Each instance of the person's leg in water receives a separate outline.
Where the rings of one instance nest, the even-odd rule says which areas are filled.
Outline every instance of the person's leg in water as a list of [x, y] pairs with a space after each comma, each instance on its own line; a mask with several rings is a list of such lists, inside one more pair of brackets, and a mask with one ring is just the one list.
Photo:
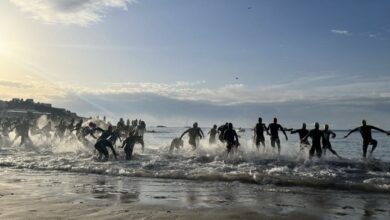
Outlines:
[[227, 143], [227, 147], [226, 145], [227, 149], [228, 156], [230, 153], [231, 153], [234, 146], [234, 144], [232, 143]]
[[374, 139], [372, 139], [370, 143], [372, 146], [372, 148], [370, 152], [370, 157], [372, 155], [377, 146], [377, 141]]
[[310, 159], [314, 156], [315, 148], [315, 147], [316, 146], [312, 145], [309, 151], [309, 155]]
[[280, 140], [281, 139], [277, 138], [276, 141], [278, 148], [278, 153], [280, 156], [281, 147]]
[[367, 150], [369, 143], [369, 141], [363, 141], [363, 158], [366, 158]]
[[322, 154], [321, 146], [319, 144], [317, 147], [316, 145], [316, 149], [315, 147], [317, 153], [317, 157], [320, 158], [321, 158]]
[[196, 140], [192, 138], [189, 139], [189, 143], [192, 147], [194, 151], [197, 147], [196, 144]]
[[334, 149], [333, 149], [331, 144], [329, 142], [328, 144], [323, 146], [323, 147], [324, 156], [327, 148], [330, 152], [336, 156], [341, 159], [341, 155], [340, 157]]
[[271, 138], [271, 144], [272, 148], [275, 148], [275, 138]]
[[126, 145], [124, 149], [126, 156], [126, 160], [131, 160], [134, 146], [134, 144], [130, 145]]
[[95, 148], [98, 152], [98, 160], [101, 160], [103, 155], [102, 144], [102, 140], [101, 140], [97, 142], [94, 147], [95, 147]]

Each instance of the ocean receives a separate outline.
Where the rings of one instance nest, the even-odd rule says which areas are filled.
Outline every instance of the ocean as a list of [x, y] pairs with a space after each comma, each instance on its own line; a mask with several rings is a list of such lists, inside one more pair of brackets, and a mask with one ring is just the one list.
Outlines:
[[[187, 135], [184, 139], [185, 144], [183, 149], [169, 153], [169, 146], [172, 139], [179, 136], [186, 128], [165, 128], [149, 127], [155, 133], [146, 133], [144, 138], [146, 147], [145, 152], [141, 152], [141, 145], [136, 145], [132, 161], [124, 161], [124, 151], [120, 148], [115, 148], [120, 155], [118, 160], [111, 159], [106, 162], [95, 161], [94, 139], [90, 139], [90, 145], [84, 146], [73, 138], [62, 141], [56, 140], [45, 140], [39, 136], [31, 136], [35, 146], [20, 147], [16, 146], [9, 147], [2, 146], [0, 152], [0, 166], [8, 168], [60, 172], [68, 172], [82, 174], [95, 174], [113, 176], [174, 179], [205, 181], [239, 182], [265, 186], [309, 187], [315, 189], [351, 190], [376, 193], [390, 193], [390, 138], [383, 134], [377, 133], [372, 134], [379, 142], [378, 146], [372, 157], [366, 160], [362, 160], [362, 141], [359, 133], [354, 133], [347, 139], [342, 138], [347, 132], [337, 132], [337, 137], [332, 140], [333, 147], [343, 159], [339, 159], [329, 152], [322, 159], [314, 158], [311, 161], [308, 157], [308, 149], [300, 150], [298, 142], [298, 134], [290, 135], [287, 142], [281, 135], [281, 156], [277, 155], [277, 151], [272, 149], [266, 135], [266, 149], [261, 146], [258, 151], [253, 143], [252, 132], [249, 128], [245, 132], [239, 133], [241, 145], [237, 153], [228, 156], [224, 145], [220, 143], [210, 146], [207, 138], [200, 140], [200, 146], [194, 152], [188, 143]], [[203, 128], [203, 132], [207, 133], [209, 129]]]

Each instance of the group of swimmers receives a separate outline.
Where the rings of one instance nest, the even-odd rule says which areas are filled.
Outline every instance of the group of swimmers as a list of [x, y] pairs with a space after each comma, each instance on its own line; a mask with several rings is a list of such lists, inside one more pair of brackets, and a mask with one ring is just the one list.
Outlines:
[[[82, 144], [89, 144], [88, 135], [97, 140], [94, 146], [98, 153], [98, 160], [107, 160], [109, 157], [109, 148], [116, 159], [117, 155], [114, 147], [119, 139], [120, 145], [124, 150], [127, 160], [131, 159], [135, 143], [141, 144], [143, 152], [145, 146], [143, 137], [146, 130], [146, 123], [141, 120], [125, 121], [121, 118], [115, 126], [104, 121], [100, 126], [91, 121], [84, 123], [83, 119], [79, 119], [77, 123], [75, 119], [71, 119], [68, 124], [65, 119], [57, 119], [57, 124], [53, 127], [51, 119], [40, 129], [36, 119], [14, 119], [0, 118], [0, 143], [4, 144], [8, 140], [12, 146], [20, 137], [20, 145], [33, 144], [29, 135], [40, 135], [48, 140], [51, 138], [53, 132], [55, 137], [65, 141], [76, 137]], [[301, 150], [306, 147], [310, 147], [309, 154], [310, 158], [314, 156], [320, 157], [326, 154], [327, 149], [336, 156], [341, 158], [332, 147], [330, 139], [336, 137], [335, 133], [329, 129], [329, 125], [325, 125], [321, 131], [319, 123], [315, 123], [315, 128], [308, 131], [304, 122], [301, 129], [287, 129], [280, 125], [276, 117], [268, 126], [259, 118], [254, 130], [253, 142], [259, 150], [262, 145], [265, 150], [265, 134], [270, 135], [270, 144], [273, 149], [277, 148], [279, 155], [281, 148], [281, 143], [278, 132], [282, 132], [288, 141], [287, 130], [292, 134], [298, 133], [299, 137]], [[234, 128], [232, 123], [227, 123], [220, 126], [214, 125], [207, 134], [209, 135], [209, 143], [214, 144], [218, 141], [226, 145], [228, 155], [240, 147], [239, 136]], [[367, 156], [368, 145], [372, 145], [370, 153], [371, 155], [377, 146], [377, 141], [372, 138], [372, 129], [390, 135], [390, 133], [376, 127], [368, 125], [364, 119], [361, 126], [351, 130], [345, 137], [346, 139], [351, 133], [359, 131], [363, 139], [363, 158]], [[199, 144], [199, 140], [206, 136], [195, 121], [192, 127], [184, 131], [181, 136], [173, 139], [170, 148], [170, 152], [185, 145], [182, 139], [187, 133], [189, 137], [189, 144], [195, 150]], [[9, 134], [15, 130], [15, 136], [11, 142]], [[107, 130], [101, 127], [108, 125]], [[96, 137], [97, 132], [101, 135]], [[312, 140], [310, 145], [309, 138]]]
[[[288, 138], [286, 131], [290, 131], [291, 135], [297, 133], [299, 136], [301, 150], [310, 146], [309, 154], [310, 158], [314, 156], [320, 157], [326, 154], [326, 150], [328, 150], [339, 158], [341, 158], [333, 148], [330, 139], [336, 137], [336, 135], [333, 131], [329, 129], [329, 125], [325, 124], [324, 129], [320, 131], [320, 126], [318, 122], [315, 123], [315, 128], [308, 131], [304, 122], [301, 129], [288, 129], [279, 124], [277, 118], [274, 118], [272, 123], [267, 126], [263, 122], [261, 116], [254, 128], [254, 133], [253, 140], [258, 150], [261, 144], [265, 149], [265, 138], [264, 133], [270, 136], [271, 147], [274, 148], [276, 144], [280, 155], [281, 145], [279, 134], [279, 130], [284, 134], [286, 141]], [[233, 127], [233, 123], [227, 123], [221, 126], [214, 125], [212, 129], [208, 132], [209, 136], [209, 143], [213, 145], [217, 141], [216, 137], [218, 134], [218, 137], [221, 142], [226, 144], [228, 154], [240, 146], [239, 140], [239, 136]], [[372, 138], [372, 130], [374, 130], [390, 135], [390, 133], [374, 126], [368, 125], [364, 119], [361, 126], [353, 129], [343, 138], [347, 138], [351, 133], [359, 131], [363, 139], [363, 157], [367, 157], [367, 150], [369, 145], [373, 145], [370, 152], [371, 155], [377, 146], [377, 141]], [[198, 140], [204, 137], [203, 131], [199, 128], [197, 123], [194, 123], [193, 127], [187, 130], [178, 138], [173, 139], [171, 143], [170, 151], [177, 149], [183, 145], [182, 137], [188, 133], [189, 139], [189, 143], [193, 149], [196, 149], [198, 145]], [[312, 142], [311, 145], [308, 139], [311, 138]]]
[[[136, 143], [141, 144], [143, 152], [145, 146], [143, 137], [146, 130], [146, 123], [141, 120], [127, 120], [126, 122], [121, 118], [115, 127], [109, 124], [110, 123], [101, 122], [99, 126], [92, 121], [84, 123], [84, 119], [79, 119], [77, 123], [75, 119], [71, 119], [69, 123], [64, 119], [56, 119], [48, 120], [46, 124], [40, 129], [38, 125], [38, 119], [32, 119], [24, 118], [20, 119], [0, 118], [0, 145], [13, 145], [20, 139], [19, 146], [25, 146], [34, 145], [29, 135], [40, 135], [40, 139], [53, 140], [52, 138], [56, 138], [62, 141], [68, 141], [76, 139], [85, 145], [89, 143], [88, 136], [89, 136], [97, 140], [94, 146], [98, 153], [98, 160], [106, 160], [110, 157], [107, 148], [110, 148], [115, 158], [117, 157], [114, 147], [118, 141], [121, 141], [126, 155], [126, 159], [130, 160], [132, 155], [133, 148]], [[11, 141], [10, 134], [10, 133], [14, 131], [15, 135]], [[100, 127], [106, 126], [108, 123], [108, 128], [105, 130]], [[98, 137], [95, 135], [101, 133]]]

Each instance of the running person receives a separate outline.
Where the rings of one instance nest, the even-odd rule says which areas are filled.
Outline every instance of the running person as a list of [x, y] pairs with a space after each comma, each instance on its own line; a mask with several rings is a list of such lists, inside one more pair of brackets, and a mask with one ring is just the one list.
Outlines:
[[291, 130], [291, 134], [293, 134], [298, 133], [300, 141], [300, 150], [302, 151], [304, 148], [305, 147], [310, 145], [309, 141], [306, 139], [305, 141], [304, 138], [305, 137], [307, 136], [309, 132], [306, 128], [306, 123], [304, 123], [303, 122], [302, 127], [303, 128], [295, 130]]
[[268, 132], [267, 129], [266, 125], [263, 122], [262, 124], [262, 119], [260, 116], [258, 119], [258, 123], [256, 125], [254, 129], [254, 138], [255, 144], [258, 150], [260, 146], [260, 142], [262, 144], [265, 149], [265, 142], [264, 131]]
[[366, 120], [362, 120], [362, 126], [356, 128], [350, 131], [344, 138], [347, 138], [350, 134], [354, 132], [359, 131], [363, 139], [363, 158], [366, 158], [367, 151], [368, 147], [368, 145], [372, 145], [372, 148], [370, 154], [371, 155], [377, 146], [377, 142], [376, 140], [372, 138], [372, 130], [376, 130], [386, 134], [389, 135], [390, 135], [390, 133], [383, 130], [374, 126], [368, 125], [367, 126]]
[[196, 140], [199, 136], [200, 139], [204, 137], [203, 131], [198, 127], [198, 123], [196, 122], [195, 121], [192, 128], [190, 128], [184, 132], [183, 133], [180, 137], [180, 140], [187, 132], [189, 135], [189, 143], [193, 148], [194, 151], [197, 147]]
[[123, 141], [122, 148], [124, 148], [124, 149], [126, 156], [126, 160], [131, 160], [133, 152], [134, 146], [137, 140], [137, 136], [135, 136], [133, 132], [130, 132], [128, 137]]
[[323, 132], [322, 145], [323, 154], [326, 155], [326, 151], [327, 149], [333, 153], [336, 156], [341, 159], [341, 158], [337, 153], [332, 147], [331, 143], [330, 142], [330, 138], [335, 138], [336, 136], [336, 135], [333, 131], [329, 130], [329, 126], [327, 123]]
[[274, 149], [275, 147], [275, 143], [277, 144], [278, 148], [278, 153], [280, 154], [281, 147], [280, 143], [279, 134], [279, 130], [281, 130], [285, 136], [286, 140], [288, 140], [287, 134], [286, 133], [284, 129], [281, 125], [277, 123], [277, 118], [274, 118], [274, 122], [270, 124], [269, 125], [267, 131], [269, 131], [271, 138], [271, 145]]
[[98, 128], [94, 129], [102, 132], [95, 145], [95, 149], [99, 152], [98, 160], [102, 160], [102, 156], [104, 155], [103, 161], [104, 159], [104, 161], [108, 160], [109, 156], [109, 154], [107, 148], [108, 147], [112, 150], [113, 156], [114, 154], [115, 159], [117, 159], [117, 155], [111, 141], [110, 141], [107, 139], [113, 135], [114, 135], [113, 130], [111, 124], [106, 131], [98, 127]]
[[237, 149], [240, 144], [239, 141], [238, 136], [236, 132], [233, 128], [233, 124], [231, 123], [229, 123], [227, 129], [224, 133], [224, 140], [226, 141], [227, 153], [229, 154], [232, 150], [233, 149]]
[[321, 143], [322, 138], [323, 140], [323, 131], [319, 130], [319, 124], [317, 121], [315, 124], [315, 129], [311, 130], [302, 140], [303, 141], [307, 141], [307, 137], [311, 137], [312, 141], [312, 145], [310, 150], [309, 153], [310, 158], [311, 158], [315, 155], [313, 154], [316, 153], [317, 157], [320, 158], [322, 154]]
[[207, 133], [210, 135], [209, 138], [209, 143], [210, 145], [215, 143], [216, 141], [216, 136], [218, 132], [217, 127], [217, 125], [212, 126], [214, 127]]

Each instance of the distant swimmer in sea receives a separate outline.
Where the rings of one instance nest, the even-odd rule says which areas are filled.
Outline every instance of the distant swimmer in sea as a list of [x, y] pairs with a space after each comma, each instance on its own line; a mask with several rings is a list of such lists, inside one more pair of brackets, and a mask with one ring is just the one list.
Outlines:
[[306, 129], [306, 123], [303, 123], [301, 129], [291, 130], [291, 134], [293, 134], [298, 133], [300, 141], [300, 150], [302, 151], [305, 147], [310, 146], [310, 144], [308, 140], [307, 139], [305, 140], [303, 139], [307, 136], [309, 132], [310, 131]]
[[268, 134], [268, 131], [266, 126], [263, 122], [262, 124], [262, 119], [260, 116], [258, 119], [258, 123], [256, 125], [254, 129], [254, 141], [257, 148], [258, 150], [260, 146], [260, 142], [262, 144], [265, 149], [265, 141], [264, 132], [266, 131]]
[[204, 137], [204, 134], [202, 130], [198, 127], [198, 123], [196, 122], [195, 121], [192, 128], [190, 128], [184, 132], [183, 133], [180, 137], [180, 140], [187, 132], [189, 135], [189, 144], [193, 147], [194, 151], [197, 147], [197, 138], [201, 138], [200, 139]]
[[211, 144], [215, 144], [216, 142], [216, 136], [218, 132], [217, 127], [217, 125], [212, 126], [214, 127], [207, 133], [210, 135], [209, 138], [209, 142], [210, 146]]
[[288, 140], [288, 138], [284, 128], [279, 124], [277, 122], [277, 118], [274, 118], [274, 122], [270, 124], [269, 125], [267, 130], [270, 134], [271, 138], [271, 145], [274, 149], [275, 147], [275, 143], [277, 144], [278, 148], [278, 153], [280, 154], [281, 147], [280, 143], [279, 134], [279, 130], [281, 130], [285, 136], [286, 140]]
[[330, 138], [335, 138], [336, 136], [336, 135], [333, 131], [329, 130], [329, 125], [327, 124], [326, 123], [325, 128], [323, 131], [322, 146], [323, 154], [326, 155], [326, 151], [327, 149], [333, 153], [336, 156], [341, 159], [341, 158], [337, 153], [332, 147], [331, 143], [330, 142]]
[[315, 129], [311, 130], [302, 140], [303, 141], [307, 141], [307, 137], [311, 137], [312, 141], [312, 145], [310, 150], [309, 153], [310, 158], [312, 158], [314, 155], [315, 152], [318, 158], [319, 157], [320, 158], [322, 154], [321, 143], [322, 138], [323, 140], [323, 131], [322, 131], [318, 128], [320, 127], [318, 122], [316, 122], [315, 125]]
[[137, 136], [133, 133], [135, 132], [129, 132], [129, 134], [127, 138], [123, 141], [122, 148], [124, 148], [124, 151], [126, 156], [126, 160], [131, 160], [133, 152], [134, 146], [137, 140]]
[[368, 145], [372, 145], [372, 148], [370, 154], [371, 156], [377, 145], [377, 141], [376, 140], [372, 138], [372, 130], [376, 130], [386, 134], [389, 135], [390, 135], [390, 133], [383, 130], [374, 126], [368, 125], [367, 126], [366, 120], [363, 120], [362, 122], [362, 126], [356, 128], [350, 131], [344, 138], [347, 138], [350, 134], [354, 132], [359, 131], [363, 139], [363, 157], [366, 158], [367, 151], [368, 147]]
[[113, 133], [113, 129], [111, 125], [109, 125], [107, 130], [104, 130], [98, 127], [94, 130], [101, 131], [102, 133], [95, 144], [95, 148], [99, 153], [98, 159], [101, 160], [102, 160], [102, 156], [104, 156], [103, 160], [105, 161], [108, 160], [109, 156], [109, 154], [107, 148], [108, 147], [110, 148], [115, 158], [116, 159], [117, 159], [117, 155], [111, 141], [108, 140], [111, 135], [112, 137]]
[[169, 150], [170, 153], [172, 153], [174, 149], [179, 150], [181, 146], [182, 148], [184, 144], [184, 143], [182, 139], [178, 138], [174, 138], [171, 143]]
[[236, 132], [233, 128], [233, 124], [229, 122], [227, 130], [224, 133], [224, 139], [226, 142], [227, 152], [230, 153], [233, 149], [237, 149], [240, 144], [239, 141], [238, 136]]

